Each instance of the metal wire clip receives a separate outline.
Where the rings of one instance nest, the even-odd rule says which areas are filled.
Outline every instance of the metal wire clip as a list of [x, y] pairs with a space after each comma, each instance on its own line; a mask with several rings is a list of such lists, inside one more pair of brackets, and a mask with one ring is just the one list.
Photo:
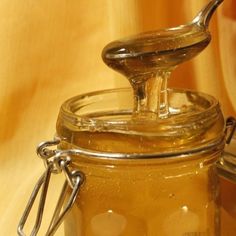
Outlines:
[[230, 143], [232, 139], [235, 134], [236, 130], [236, 119], [233, 117], [228, 117], [226, 121], [226, 127], [225, 131], [226, 139], [226, 144], [230, 144]]
[[[42, 220], [48, 187], [50, 181], [51, 173], [57, 174], [63, 172], [66, 177], [60, 196], [53, 214], [52, 219], [49, 226], [45, 236], [53, 236], [58, 228], [62, 222], [65, 216], [69, 211], [73, 205], [78, 194], [80, 187], [84, 180], [84, 174], [80, 171], [76, 170], [72, 170], [69, 166], [71, 162], [70, 155], [86, 155], [100, 157], [104, 157], [108, 156], [116, 158], [137, 158], [137, 154], [105, 153], [93, 152], [86, 150], [82, 149], [64, 150], [52, 150], [47, 147], [58, 145], [60, 143], [60, 139], [54, 139], [56, 140], [44, 142], [39, 145], [37, 149], [37, 154], [43, 159], [46, 169], [44, 173], [37, 182], [35, 187], [31, 195], [25, 210], [18, 226], [17, 230], [18, 236], [26, 236], [23, 230], [24, 227], [30, 212], [33, 206], [40, 189], [42, 188], [38, 210], [36, 219], [35, 224], [31, 233], [30, 236], [36, 236], [40, 228]], [[226, 144], [229, 144], [234, 135], [236, 128], [236, 119], [232, 117], [229, 117], [226, 122], [225, 136], [225, 140]], [[68, 187], [72, 188], [71, 194], [67, 203], [64, 204], [65, 199], [67, 190]], [[159, 156], [157, 154], [153, 154], [148, 157], [150, 158]], [[142, 158], [147, 156], [147, 154], [140, 155], [138, 156]], [[63, 205], [65, 210], [61, 211], [61, 210]], [[192, 151], [195, 152], [200, 150], [198, 149]], [[175, 153], [175, 155], [179, 155], [179, 153]]]
[[[20, 220], [17, 230], [18, 236], [26, 236], [23, 230], [31, 210], [33, 206], [40, 189], [42, 189], [38, 208], [36, 220], [33, 228], [31, 232], [30, 236], [36, 236], [40, 228], [42, 221], [45, 204], [46, 200], [47, 192], [49, 185], [51, 173], [57, 174], [63, 172], [65, 173], [66, 179], [62, 188], [60, 196], [55, 208], [53, 215], [45, 236], [50, 236], [54, 235], [56, 231], [62, 222], [65, 216], [69, 211], [73, 205], [77, 196], [79, 192], [80, 187], [84, 180], [84, 176], [83, 173], [77, 170], [71, 170], [69, 166], [71, 159], [69, 155], [66, 151], [54, 150], [48, 148], [48, 147], [58, 145], [60, 142], [59, 138], [52, 141], [47, 141], [40, 144], [37, 149], [37, 153], [44, 161], [46, 169], [42, 176], [40, 177], [35, 186], [26, 207], [24, 212]], [[71, 194], [66, 204], [64, 204], [65, 199], [67, 190], [69, 187], [72, 188]], [[64, 209], [62, 211], [62, 205]]]

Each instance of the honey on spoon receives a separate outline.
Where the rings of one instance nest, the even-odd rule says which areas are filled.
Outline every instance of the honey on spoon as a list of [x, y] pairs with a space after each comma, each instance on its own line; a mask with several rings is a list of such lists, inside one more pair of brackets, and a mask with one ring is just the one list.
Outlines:
[[208, 30], [209, 23], [214, 12], [223, 0], [212, 0], [204, 7], [190, 23], [176, 27], [150, 32], [143, 33], [135, 36], [109, 43], [103, 50], [102, 55], [103, 60], [108, 66], [121, 73], [127, 77], [134, 91], [134, 98], [133, 117], [139, 119], [146, 118], [150, 119], [167, 118], [169, 114], [168, 97], [167, 81], [176, 66], [186, 61], [191, 59], [201, 52], [210, 42], [211, 36]]

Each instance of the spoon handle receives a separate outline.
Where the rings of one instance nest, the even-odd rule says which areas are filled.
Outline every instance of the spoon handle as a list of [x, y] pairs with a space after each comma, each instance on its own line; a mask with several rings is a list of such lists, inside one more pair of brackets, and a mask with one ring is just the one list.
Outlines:
[[208, 28], [210, 20], [213, 14], [217, 8], [223, 1], [224, 0], [211, 0], [206, 6], [202, 8], [202, 10], [198, 13], [196, 17], [194, 18], [193, 23], [204, 26], [206, 28]]

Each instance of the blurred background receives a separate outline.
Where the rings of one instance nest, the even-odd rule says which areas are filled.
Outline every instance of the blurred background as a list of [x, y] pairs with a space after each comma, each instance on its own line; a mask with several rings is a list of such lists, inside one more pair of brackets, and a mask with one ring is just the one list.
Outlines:
[[[72, 0], [39, 0], [26, 0], [22, 1], [12, 0], [0, 0], [0, 101], [1, 112], [0, 133], [0, 194], [1, 198], [0, 205], [0, 223], [1, 235], [16, 235], [16, 227], [30, 193], [33, 185], [44, 169], [42, 162], [36, 158], [35, 147], [40, 141], [52, 139], [55, 132], [55, 125], [59, 109], [63, 101], [72, 96], [86, 92], [110, 88], [128, 86], [127, 80], [120, 75], [106, 67], [101, 58], [101, 52], [104, 46], [111, 41], [144, 31], [180, 25], [192, 20], [198, 11], [206, 4], [208, 0]], [[225, 116], [236, 115], [236, 102], [235, 98], [236, 84], [236, 0], [225, 0], [209, 26], [212, 33], [212, 41], [209, 47], [196, 58], [178, 67], [169, 82], [169, 87], [179, 87], [192, 89], [208, 93], [216, 97], [220, 102]], [[57, 192], [57, 185], [53, 186]]]

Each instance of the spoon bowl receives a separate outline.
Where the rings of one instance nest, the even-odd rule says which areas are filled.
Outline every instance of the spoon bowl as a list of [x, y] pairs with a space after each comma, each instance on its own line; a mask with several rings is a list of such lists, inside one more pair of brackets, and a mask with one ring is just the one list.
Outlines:
[[103, 50], [102, 55], [103, 60], [108, 66], [130, 78], [147, 77], [161, 69], [169, 70], [177, 65], [194, 57], [204, 49], [209, 44], [211, 37], [208, 27], [210, 19], [217, 7], [224, 0], [212, 0], [201, 10], [193, 20], [193, 21], [185, 25], [181, 25], [177, 27], [144, 33], [131, 37], [109, 43]]

